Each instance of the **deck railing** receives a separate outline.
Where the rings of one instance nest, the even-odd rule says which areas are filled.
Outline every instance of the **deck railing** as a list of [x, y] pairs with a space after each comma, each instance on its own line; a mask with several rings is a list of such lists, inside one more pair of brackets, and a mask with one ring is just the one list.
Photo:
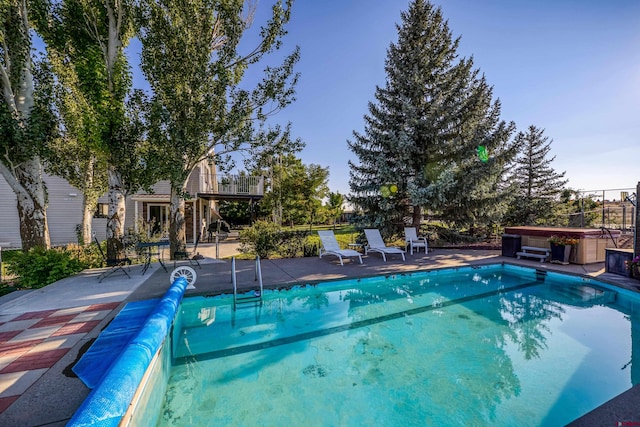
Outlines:
[[264, 177], [260, 176], [227, 175], [221, 176], [212, 174], [202, 173], [199, 180], [200, 187], [198, 192], [203, 193], [226, 195], [253, 195], [262, 196], [264, 193]]

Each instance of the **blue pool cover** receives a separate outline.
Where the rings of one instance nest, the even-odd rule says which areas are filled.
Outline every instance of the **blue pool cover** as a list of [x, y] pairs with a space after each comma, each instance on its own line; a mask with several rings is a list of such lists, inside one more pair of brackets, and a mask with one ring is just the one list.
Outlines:
[[177, 278], [147, 318], [143, 326], [125, 346], [117, 359], [111, 366], [74, 415], [67, 426], [117, 426], [125, 414], [134, 395], [151, 361], [161, 346], [168, 333], [188, 283], [184, 278]]
[[138, 333], [149, 316], [158, 303], [160, 299], [131, 302], [127, 304], [100, 335], [91, 347], [71, 370], [85, 383], [88, 388], [93, 389], [134, 336]]

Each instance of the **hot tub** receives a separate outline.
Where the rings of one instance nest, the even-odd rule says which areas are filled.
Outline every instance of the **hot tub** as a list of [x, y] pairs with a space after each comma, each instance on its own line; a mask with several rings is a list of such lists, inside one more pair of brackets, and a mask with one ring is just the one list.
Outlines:
[[600, 262], [604, 262], [606, 258], [606, 247], [615, 247], [614, 243], [620, 236], [621, 232], [618, 230], [612, 230], [608, 231], [600, 229], [571, 228], [551, 227], [522, 226], [517, 227], [505, 227], [505, 234], [516, 234], [522, 236], [522, 245], [546, 248], [550, 248], [549, 238], [554, 235], [563, 236], [579, 239], [579, 242], [572, 251], [570, 262], [578, 264], [586, 264]]

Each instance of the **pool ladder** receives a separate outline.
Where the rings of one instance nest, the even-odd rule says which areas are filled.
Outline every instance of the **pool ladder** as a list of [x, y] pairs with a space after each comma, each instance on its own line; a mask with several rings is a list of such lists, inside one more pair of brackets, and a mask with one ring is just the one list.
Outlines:
[[236, 265], [235, 257], [232, 257], [231, 266], [231, 278], [233, 286], [233, 308], [235, 312], [238, 304], [257, 303], [261, 306], [263, 301], [263, 285], [260, 260], [260, 256], [256, 256], [255, 263], [255, 281], [258, 281], [259, 289], [252, 292], [254, 293], [246, 296], [239, 296], [237, 288]]

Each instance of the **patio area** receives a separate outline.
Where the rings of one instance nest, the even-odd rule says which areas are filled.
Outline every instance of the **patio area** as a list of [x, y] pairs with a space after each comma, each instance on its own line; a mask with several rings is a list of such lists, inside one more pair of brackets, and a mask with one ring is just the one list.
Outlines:
[[[99, 334], [127, 302], [144, 300], [162, 296], [169, 287], [169, 275], [156, 262], [146, 274], [141, 274], [142, 265], [131, 268], [131, 279], [122, 274], [113, 275], [98, 283], [101, 270], [87, 271], [38, 290], [16, 293], [0, 298], [0, 425], [23, 426], [64, 426], [90, 391], [70, 369]], [[559, 265], [502, 257], [499, 250], [453, 250], [437, 249], [429, 254], [417, 253], [407, 256], [407, 260], [392, 256], [385, 263], [379, 254], [370, 254], [363, 258], [364, 264], [347, 260], [342, 267], [336, 257], [262, 260], [261, 269], [265, 288], [281, 288], [324, 281], [407, 272], [429, 269], [503, 262], [581, 275], [588, 275], [636, 291], [640, 291], [640, 281], [604, 272], [604, 263]], [[231, 291], [231, 261], [215, 259], [215, 244], [201, 244], [197, 250], [206, 258], [200, 261], [202, 269], [195, 268], [198, 275], [196, 289], [188, 290], [186, 295], [201, 294], [213, 295]], [[640, 419], [640, 387], [636, 386], [576, 422], [575, 425], [612, 425], [619, 421]], [[237, 261], [238, 289], [255, 289], [254, 261]], [[225, 242], [219, 248], [219, 257], [232, 256], [237, 250], [237, 243]], [[172, 263], [166, 266], [171, 271]]]

